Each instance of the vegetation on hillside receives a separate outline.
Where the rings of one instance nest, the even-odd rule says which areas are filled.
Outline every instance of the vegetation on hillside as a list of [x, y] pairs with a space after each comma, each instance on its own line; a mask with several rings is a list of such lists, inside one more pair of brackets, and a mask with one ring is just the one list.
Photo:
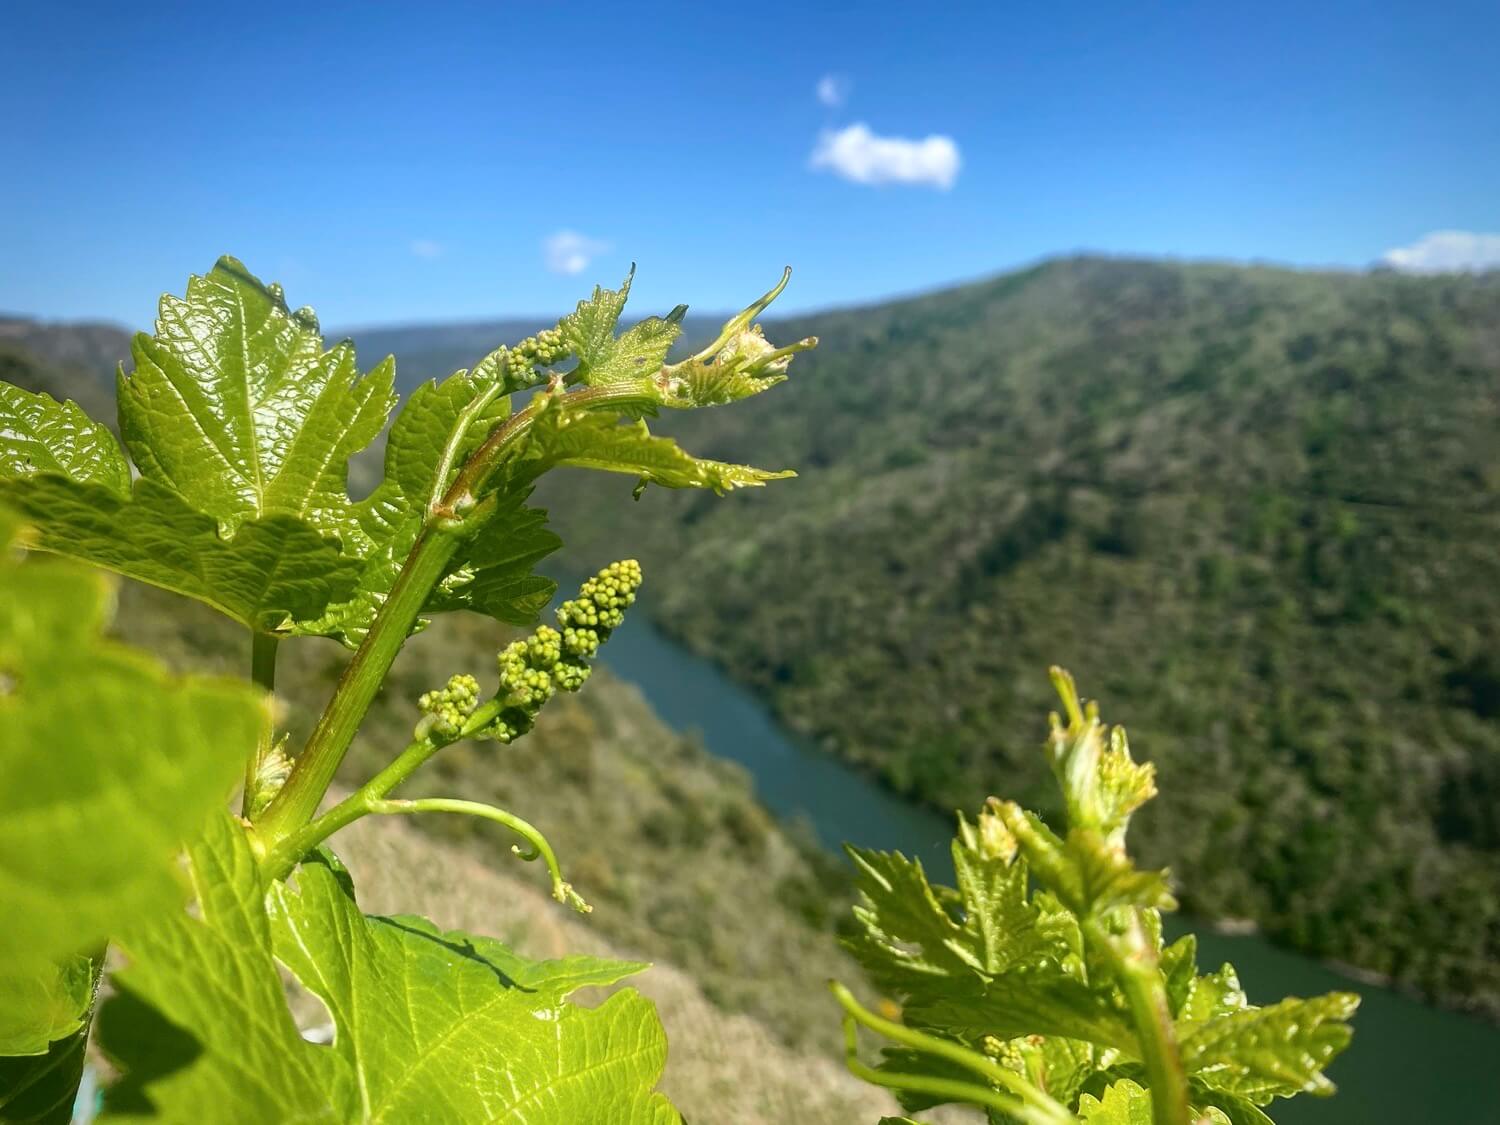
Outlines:
[[[779, 324], [780, 334], [815, 332], [823, 342], [785, 393], [730, 416], [673, 420], [682, 438], [799, 467], [793, 492], [717, 507], [698, 497], [651, 494], [627, 518], [655, 584], [649, 608], [672, 633], [765, 695], [789, 724], [913, 796], [948, 810], [995, 790], [1052, 812], [1055, 798], [1028, 744], [1007, 734], [1047, 701], [1033, 669], [1058, 660], [1127, 708], [1162, 774], [1164, 798], [1140, 820], [1135, 843], [1146, 862], [1171, 862], [1190, 910], [1255, 920], [1273, 937], [1310, 953], [1357, 965], [1449, 1003], [1500, 1015], [1500, 323], [1500, 276], [1420, 278], [1087, 259], [1064, 261], [920, 299]], [[615, 487], [573, 476], [559, 531], [595, 558], [620, 542]], [[686, 577], [714, 574], [714, 598]]]
[[[34, 393], [48, 393], [59, 400], [72, 399], [91, 417], [103, 416], [113, 423], [113, 397], [108, 379], [113, 364], [128, 352], [128, 335], [106, 328], [88, 329], [65, 326], [49, 329], [38, 327], [31, 322], [0, 319], [0, 380]], [[74, 330], [84, 333], [72, 347], [64, 345]]]

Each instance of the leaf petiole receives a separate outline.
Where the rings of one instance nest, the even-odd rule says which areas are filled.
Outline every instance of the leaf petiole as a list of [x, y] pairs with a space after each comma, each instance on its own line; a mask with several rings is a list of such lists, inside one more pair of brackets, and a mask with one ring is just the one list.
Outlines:
[[[893, 1089], [906, 1090], [991, 1108], [1031, 1125], [1076, 1125], [1076, 1118], [1066, 1108], [1017, 1073], [984, 1056], [958, 1044], [922, 1033], [901, 1023], [886, 1020], [865, 1009], [844, 985], [830, 980], [829, 988], [845, 1012], [846, 1067], [855, 1075], [871, 1083]], [[861, 1025], [915, 1050], [941, 1057], [977, 1073], [1006, 1092], [982, 1085], [931, 1075], [911, 1075], [878, 1070], [862, 1062], [857, 1055], [857, 1025]]]
[[333, 694], [284, 786], [256, 823], [256, 835], [264, 848], [272, 850], [311, 821], [372, 702], [426, 602], [460, 543], [458, 535], [428, 527], [419, 535], [386, 601], [382, 604], [368, 632], [340, 679]]
[[[269, 694], [274, 693], [276, 664], [279, 642], [276, 636], [255, 630], [251, 634], [251, 680]], [[274, 744], [274, 726], [267, 722], [255, 750], [247, 761], [241, 811], [242, 816], [249, 817], [262, 764]]]

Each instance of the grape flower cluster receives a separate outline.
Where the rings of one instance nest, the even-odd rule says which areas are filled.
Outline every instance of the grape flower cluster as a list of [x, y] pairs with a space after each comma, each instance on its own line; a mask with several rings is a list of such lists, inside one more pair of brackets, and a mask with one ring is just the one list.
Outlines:
[[564, 360], [571, 353], [560, 329], [552, 328], [543, 330], [508, 348], [500, 349], [506, 370], [505, 380], [507, 392], [526, 388], [534, 385], [539, 380], [535, 369], [549, 367]]
[[477, 680], [468, 675], [453, 676], [444, 688], [423, 694], [417, 703], [424, 716], [416, 731], [417, 738], [434, 737], [446, 742], [465, 736], [509, 743], [531, 731], [540, 710], [557, 691], [577, 692], [591, 674], [590, 660], [624, 620], [625, 610], [634, 602], [643, 577], [637, 560], [616, 561], [583, 583], [576, 598], [563, 602], [556, 611], [559, 628], [541, 625], [532, 634], [508, 644], [497, 656], [499, 686], [494, 698], [484, 706], [483, 722], [476, 726], [471, 720], [479, 708]]
[[418, 736], [435, 735], [444, 740], [458, 738], [467, 719], [475, 710], [479, 701], [479, 683], [472, 675], [458, 674], [450, 677], [444, 688], [426, 692], [418, 700], [418, 707], [424, 715], [423, 726], [419, 728]]

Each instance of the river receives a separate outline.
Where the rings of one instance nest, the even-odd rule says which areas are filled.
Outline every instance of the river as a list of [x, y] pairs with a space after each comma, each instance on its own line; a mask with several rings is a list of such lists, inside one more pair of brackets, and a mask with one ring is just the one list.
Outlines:
[[[1303, 1096], [1266, 1107], [1281, 1125], [1365, 1125], [1376, 1122], [1465, 1125], [1500, 1121], [1500, 1030], [1471, 1019], [1427, 1006], [1385, 989], [1355, 982], [1310, 959], [1277, 948], [1255, 936], [1223, 936], [1199, 926], [1199, 968], [1215, 968], [1225, 960], [1235, 964], [1252, 1003], [1270, 1003], [1285, 995], [1306, 996], [1332, 990], [1353, 990], [1362, 995], [1353, 1044], [1328, 1071], [1340, 1090], [1331, 1100]], [[905, 802], [827, 754], [801, 745], [780, 728], [765, 706], [717, 670], [656, 631], [642, 613], [636, 613], [601, 652], [603, 660], [620, 678], [635, 683], [666, 722], [680, 730], [697, 732], [710, 752], [742, 764], [753, 776], [761, 801], [781, 818], [805, 818], [830, 849], [844, 841], [919, 856], [930, 872], [947, 879], [952, 869], [947, 852], [953, 822]]]

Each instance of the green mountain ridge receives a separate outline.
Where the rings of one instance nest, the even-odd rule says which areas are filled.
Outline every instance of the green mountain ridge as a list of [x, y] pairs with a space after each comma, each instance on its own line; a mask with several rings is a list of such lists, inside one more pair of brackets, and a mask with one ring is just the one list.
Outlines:
[[[1142, 754], [1159, 764], [1165, 798], [1141, 820], [1138, 847], [1173, 870], [1191, 908], [1214, 917], [1253, 918], [1274, 939], [1382, 975], [1423, 995], [1494, 1016], [1500, 1013], [1500, 533], [1500, 275], [1419, 277], [1079, 258], [909, 300], [767, 325], [770, 338], [822, 337], [778, 399], [662, 423], [696, 453], [798, 469], [800, 480], [720, 507], [651, 491], [628, 517], [628, 535], [654, 579], [653, 611], [670, 632], [767, 698], [785, 722], [912, 796], [942, 808], [972, 808], [993, 791], [1044, 807], [1049, 796], [1036, 754], [1007, 735], [1047, 703], [1046, 665], [1065, 663], [1090, 692], [1112, 699]], [[597, 558], [626, 540], [627, 519], [603, 497], [610, 482], [575, 479], [552, 486], [559, 529], [572, 550]]]
[[0, 313], [0, 379], [31, 391], [43, 391], [78, 402], [90, 416], [115, 426], [113, 375], [115, 363], [129, 355], [129, 333], [114, 325], [92, 322], [43, 322]]

